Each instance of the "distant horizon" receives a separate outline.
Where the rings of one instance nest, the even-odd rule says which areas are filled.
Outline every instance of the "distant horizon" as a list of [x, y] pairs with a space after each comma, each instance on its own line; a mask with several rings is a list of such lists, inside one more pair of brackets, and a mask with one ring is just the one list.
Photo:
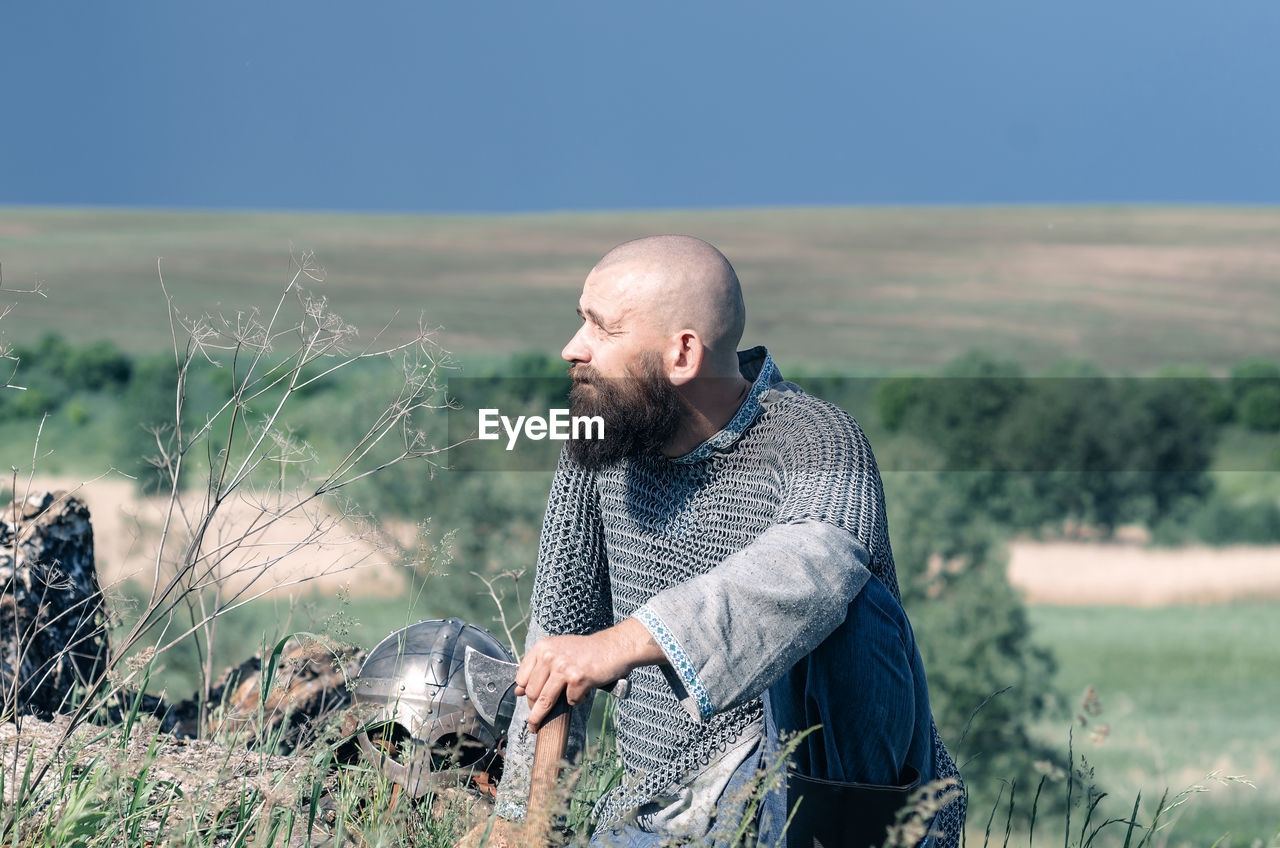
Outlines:
[[1280, 208], [1161, 206], [947, 207], [899, 206], [486, 215], [458, 215], [62, 208], [0, 209], [0, 260], [10, 290], [45, 283], [48, 297], [22, 300], [17, 320], [1, 327], [10, 343], [27, 344], [48, 327], [76, 340], [108, 336], [128, 350], [153, 350], [171, 345], [158, 273], [187, 315], [201, 315], [271, 304], [298, 254], [314, 255], [325, 271], [323, 294], [362, 335], [383, 333], [388, 316], [396, 314], [399, 330], [416, 327], [418, 317], [441, 329], [440, 344], [457, 355], [535, 350], [558, 352], [581, 323], [573, 308], [587, 273], [609, 247], [640, 235], [681, 232], [705, 238], [731, 258], [749, 300], [748, 338], [771, 344], [783, 358], [864, 374], [939, 366], [967, 349], [990, 346], [1034, 370], [1067, 358], [1089, 358], [1110, 373], [1149, 374], [1174, 362], [1224, 369], [1258, 355], [1275, 359], [1280, 351], [1280, 292], [1274, 234], [1280, 233]]
[[1027, 209], [1196, 209], [1271, 210], [1280, 209], [1280, 202], [1154, 201], [1041, 202], [905, 203], [871, 203], [755, 204], [731, 205], [522, 209], [481, 211], [469, 210], [428, 210], [356, 208], [244, 207], [237, 206], [159, 205], [108, 203], [10, 203], [0, 201], [0, 209], [11, 210], [73, 211], [80, 210], [99, 212], [120, 211], [149, 212], [170, 212], [336, 216], [350, 215], [392, 217], [460, 217], [469, 218], [609, 214], [624, 213], [749, 212], [772, 211], [870, 210]]

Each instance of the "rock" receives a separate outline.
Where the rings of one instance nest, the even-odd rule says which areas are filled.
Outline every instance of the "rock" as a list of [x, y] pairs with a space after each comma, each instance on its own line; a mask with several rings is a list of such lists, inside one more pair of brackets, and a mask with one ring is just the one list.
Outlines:
[[9, 504], [0, 518], [0, 717], [27, 714], [47, 717], [70, 709], [74, 689], [100, 677], [108, 656], [106, 621], [94, 561], [93, 534], [88, 510], [83, 502], [65, 492], [38, 493]]
[[[205, 722], [204, 736], [241, 733], [245, 745], [273, 744], [277, 753], [292, 753], [314, 739], [322, 726], [350, 704], [349, 682], [358, 674], [365, 652], [350, 646], [329, 647], [314, 639], [301, 639], [288, 643], [282, 653], [271, 689], [264, 702], [261, 695], [262, 659], [260, 654], [225, 672], [210, 694], [209, 703], [213, 708]], [[258, 728], [260, 703], [262, 710], [262, 727]]]

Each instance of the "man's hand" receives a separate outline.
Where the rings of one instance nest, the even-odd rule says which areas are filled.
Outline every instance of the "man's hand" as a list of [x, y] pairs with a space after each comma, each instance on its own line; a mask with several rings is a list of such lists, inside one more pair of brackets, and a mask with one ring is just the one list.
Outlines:
[[589, 636], [550, 636], [539, 640], [524, 657], [517, 672], [515, 694], [529, 697], [530, 706], [529, 727], [535, 733], [563, 691], [570, 706], [581, 703], [590, 691], [615, 682], [639, 666], [663, 663], [667, 660], [644, 626], [635, 619], [629, 618], [613, 627]]

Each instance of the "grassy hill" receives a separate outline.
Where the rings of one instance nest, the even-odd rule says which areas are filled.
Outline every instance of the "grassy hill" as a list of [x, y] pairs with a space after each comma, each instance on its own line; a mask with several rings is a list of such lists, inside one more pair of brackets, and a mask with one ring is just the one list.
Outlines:
[[932, 368], [975, 346], [994, 349], [1035, 369], [1067, 356], [1092, 359], [1109, 372], [1148, 373], [1172, 363], [1201, 363], [1221, 372], [1249, 356], [1280, 358], [1280, 208], [1027, 208], [793, 209], [449, 217], [0, 208], [0, 257], [7, 289], [24, 289], [41, 280], [48, 297], [14, 294], [2, 300], [17, 305], [1, 326], [8, 342], [27, 343], [51, 328], [74, 340], [108, 338], [133, 351], [153, 350], [169, 344], [156, 258], [179, 306], [192, 314], [268, 304], [288, 277], [290, 251], [314, 250], [328, 277], [316, 290], [368, 336], [399, 310], [392, 332], [425, 322], [443, 327], [440, 342], [463, 358], [528, 349], [557, 352], [577, 325], [573, 310], [584, 275], [598, 256], [618, 241], [655, 232], [687, 232], [707, 238], [727, 252], [742, 277], [750, 313], [746, 343], [768, 343], [783, 364], [796, 361], [853, 375]]

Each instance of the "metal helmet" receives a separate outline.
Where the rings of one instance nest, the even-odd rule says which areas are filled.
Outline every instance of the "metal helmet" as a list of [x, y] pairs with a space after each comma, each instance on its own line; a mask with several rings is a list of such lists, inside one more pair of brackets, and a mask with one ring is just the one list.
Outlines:
[[479, 771], [492, 772], [498, 758], [497, 749], [503, 735], [481, 718], [468, 697], [463, 672], [466, 646], [503, 661], [514, 662], [512, 654], [488, 631], [455, 618], [420, 621], [389, 635], [370, 651], [357, 677], [352, 699], [356, 705], [367, 705], [367, 714], [356, 740], [361, 752], [387, 776], [415, 797]]

